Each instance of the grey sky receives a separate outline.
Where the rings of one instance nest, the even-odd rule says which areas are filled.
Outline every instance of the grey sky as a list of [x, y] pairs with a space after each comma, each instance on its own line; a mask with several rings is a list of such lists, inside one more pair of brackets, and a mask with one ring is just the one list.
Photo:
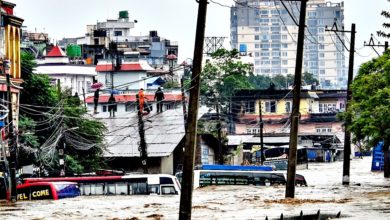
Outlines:
[[[146, 34], [151, 30], [157, 30], [160, 36], [167, 38], [173, 41], [178, 41], [179, 45], [179, 61], [192, 56], [193, 52], [194, 40], [198, 5], [195, 0], [82, 0], [7, 0], [13, 3], [17, 4], [15, 11], [16, 15], [25, 19], [24, 25], [26, 25], [30, 31], [47, 32], [50, 38], [57, 40], [67, 37], [76, 37], [85, 35], [87, 24], [94, 24], [98, 21], [104, 21], [108, 18], [117, 18], [119, 10], [129, 10], [130, 20], [139, 20], [132, 34]], [[345, 6], [344, 5], [345, 16], [345, 29], [349, 31], [352, 22], [356, 23], [357, 34], [356, 39], [356, 48], [359, 49], [363, 46], [363, 42], [369, 40], [370, 34], [382, 29], [382, 24], [386, 19], [380, 15], [382, 10], [390, 10], [390, 3], [386, 0], [344, 0]], [[229, 37], [230, 25], [230, 8], [223, 7], [210, 3], [208, 8], [206, 30], [206, 36], [224, 36]], [[357, 52], [362, 56], [371, 55], [375, 55], [370, 48], [363, 48]], [[357, 65], [371, 58], [356, 56], [355, 62]], [[226, 5], [233, 5], [233, 0], [213, 0]], [[383, 43], [385, 39], [376, 38]], [[341, 2], [338, 0], [331, 0], [331, 2]], [[381, 53], [383, 49], [376, 49]]]

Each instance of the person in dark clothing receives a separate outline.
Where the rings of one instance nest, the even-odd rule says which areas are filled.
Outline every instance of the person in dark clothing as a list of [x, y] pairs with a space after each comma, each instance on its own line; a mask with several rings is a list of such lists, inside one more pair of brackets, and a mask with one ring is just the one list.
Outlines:
[[115, 98], [113, 94], [111, 94], [110, 98], [108, 100], [108, 110], [110, 113], [110, 117], [115, 117], [116, 106], [116, 102]]
[[94, 92], [94, 114], [95, 114], [99, 113], [97, 111], [97, 109], [99, 98], [99, 89], [95, 89], [97, 90]]
[[163, 102], [164, 98], [165, 99], [163, 91], [162, 92], [161, 87], [158, 87], [158, 89], [155, 93], [154, 100], [158, 101], [157, 102], [157, 113], [162, 112]]

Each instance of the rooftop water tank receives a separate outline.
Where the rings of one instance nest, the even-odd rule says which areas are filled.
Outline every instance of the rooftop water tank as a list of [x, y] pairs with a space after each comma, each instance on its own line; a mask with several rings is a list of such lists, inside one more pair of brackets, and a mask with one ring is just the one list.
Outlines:
[[67, 56], [71, 58], [76, 57], [81, 57], [81, 47], [78, 45], [68, 45], [66, 49]]

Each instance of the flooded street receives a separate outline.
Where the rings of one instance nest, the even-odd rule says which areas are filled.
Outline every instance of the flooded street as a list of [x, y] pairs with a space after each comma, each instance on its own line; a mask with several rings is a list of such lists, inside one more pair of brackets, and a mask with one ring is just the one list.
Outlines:
[[[341, 185], [342, 167], [342, 162], [328, 163], [309, 163], [309, 170], [298, 170], [298, 174], [304, 174], [308, 183], [308, 187], [296, 187], [296, 200], [284, 200], [285, 186], [274, 186], [270, 187], [258, 186], [213, 186], [194, 190], [192, 219], [265, 219], [266, 215], [270, 219], [279, 217], [282, 212], [285, 217], [296, 215], [302, 210], [304, 214], [314, 214], [320, 209], [321, 213], [334, 214], [341, 211], [342, 219], [390, 219], [390, 180], [383, 179], [383, 173], [374, 173], [370, 171], [371, 157], [361, 159], [355, 159], [351, 161], [351, 185], [346, 187]], [[0, 219], [178, 219], [179, 196], [163, 196], [151, 195], [149, 196], [101, 196], [81, 197], [52, 201], [38, 201], [18, 202], [17, 204], [1, 203], [0, 210]]]

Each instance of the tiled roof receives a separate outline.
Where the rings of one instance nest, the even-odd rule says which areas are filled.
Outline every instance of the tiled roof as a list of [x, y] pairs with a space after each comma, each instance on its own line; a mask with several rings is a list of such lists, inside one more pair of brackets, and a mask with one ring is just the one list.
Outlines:
[[[135, 64], [122, 64], [120, 70], [116, 70], [119, 71], [147, 71], [143, 68], [142, 68], [141, 64], [137, 63], [133, 63]], [[96, 67], [96, 71], [99, 72], [106, 72], [113, 71], [113, 65], [111, 64], [98, 64]]]
[[58, 46], [54, 46], [46, 56], [47, 57], [66, 57], [66, 55], [64, 51]]

